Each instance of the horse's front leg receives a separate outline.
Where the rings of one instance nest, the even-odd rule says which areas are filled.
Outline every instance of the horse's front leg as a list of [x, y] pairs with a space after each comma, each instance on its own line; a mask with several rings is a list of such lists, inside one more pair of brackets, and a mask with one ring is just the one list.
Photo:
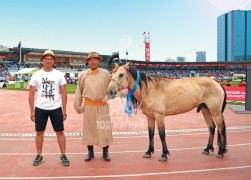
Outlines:
[[149, 147], [147, 151], [143, 157], [146, 158], [150, 158], [152, 153], [154, 153], [154, 142], [155, 126], [155, 119], [153, 118], [151, 118], [147, 116], [148, 125], [149, 141]]
[[167, 156], [169, 153], [166, 143], [165, 137], [166, 137], [165, 129], [164, 118], [165, 117], [161, 117], [161, 118], [156, 119], [158, 127], [159, 134], [160, 140], [161, 138], [162, 148], [162, 152], [163, 152], [161, 157], [157, 160], [164, 162], [165, 160], [166, 162], [168, 158]]

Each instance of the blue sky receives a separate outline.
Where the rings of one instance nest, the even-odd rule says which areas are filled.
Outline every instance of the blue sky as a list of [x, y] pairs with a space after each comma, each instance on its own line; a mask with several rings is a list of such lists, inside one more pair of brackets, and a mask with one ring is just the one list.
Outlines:
[[144, 60], [144, 53], [143, 32], [150, 32], [151, 40], [151, 61], [163, 61], [167, 58], [171, 58], [176, 59], [177, 56], [185, 56], [188, 61], [195, 61], [195, 51], [207, 51], [207, 61], [216, 61], [217, 55], [217, 17], [229, 11], [239, 9], [244, 10], [251, 9], [251, 0], [0, 0], [1, 17], [0, 36], [0, 44], [10, 47], [16, 47], [21, 39], [23, 47], [49, 49], [83, 52], [97, 51], [101, 54], [109, 55], [119, 50], [121, 58], [126, 58], [126, 51], [128, 51], [128, 59]]

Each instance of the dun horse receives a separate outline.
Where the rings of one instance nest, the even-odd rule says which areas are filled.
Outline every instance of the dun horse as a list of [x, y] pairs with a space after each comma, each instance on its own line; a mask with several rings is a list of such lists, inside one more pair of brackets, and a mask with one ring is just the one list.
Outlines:
[[[173, 115], [187, 112], [197, 107], [197, 112], [202, 112], [210, 133], [207, 147], [204, 149], [203, 154], [209, 154], [210, 151], [214, 151], [213, 143], [216, 126], [218, 131], [218, 153], [217, 158], [223, 158], [227, 150], [226, 135], [226, 129], [223, 114], [226, 104], [226, 93], [219, 83], [207, 77], [197, 77], [172, 80], [162, 77], [150, 77], [143, 73], [139, 73], [135, 68], [130, 67], [129, 63], [124, 65], [115, 63], [115, 67], [113, 71], [111, 80], [107, 90], [108, 98], [112, 99], [119, 95], [119, 91], [126, 88], [131, 91], [135, 85], [136, 80], [139, 75], [139, 85], [133, 94], [133, 98], [135, 98], [134, 105], [139, 105], [143, 113], [147, 116], [149, 137], [149, 147], [143, 157], [149, 159], [154, 151], [154, 144], [155, 122], [157, 123], [158, 130], [162, 145], [162, 155], [159, 159], [159, 161], [166, 161], [168, 157], [169, 151], [166, 144], [165, 135], [166, 137], [164, 120], [165, 116]], [[110, 65], [115, 58], [118, 59], [118, 54], [113, 54], [109, 60]]]

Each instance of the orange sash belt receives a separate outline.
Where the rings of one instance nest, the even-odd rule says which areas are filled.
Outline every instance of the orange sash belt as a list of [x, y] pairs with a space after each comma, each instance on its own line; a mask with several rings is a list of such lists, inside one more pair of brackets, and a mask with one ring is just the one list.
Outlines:
[[106, 102], [96, 102], [86, 99], [85, 98], [84, 103], [91, 106], [101, 106], [106, 104]]

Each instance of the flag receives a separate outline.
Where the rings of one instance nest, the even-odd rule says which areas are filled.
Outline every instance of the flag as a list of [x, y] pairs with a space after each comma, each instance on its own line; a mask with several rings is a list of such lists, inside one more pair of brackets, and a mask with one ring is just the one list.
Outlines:
[[145, 33], [144, 31], [143, 36]]
[[128, 55], [128, 51], [126, 51], [126, 55]]
[[21, 47], [21, 40], [18, 45], [18, 49], [22, 48]]

